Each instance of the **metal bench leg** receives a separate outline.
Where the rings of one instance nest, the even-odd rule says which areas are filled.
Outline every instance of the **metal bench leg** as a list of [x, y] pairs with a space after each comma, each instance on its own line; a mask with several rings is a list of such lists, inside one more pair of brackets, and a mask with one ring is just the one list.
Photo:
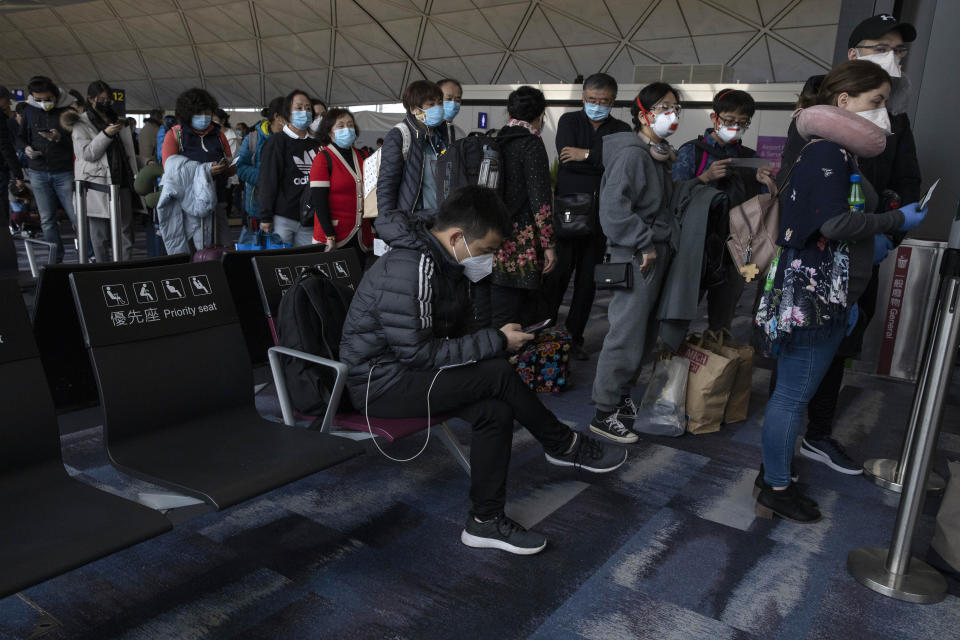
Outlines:
[[469, 477], [471, 471], [469, 459], [467, 452], [457, 439], [447, 423], [445, 422], [433, 427], [438, 430], [438, 435], [441, 441], [454, 457]]

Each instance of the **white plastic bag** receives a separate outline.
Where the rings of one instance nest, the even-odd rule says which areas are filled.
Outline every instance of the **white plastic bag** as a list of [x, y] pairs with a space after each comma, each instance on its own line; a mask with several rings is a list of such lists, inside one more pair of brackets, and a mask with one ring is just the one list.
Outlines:
[[654, 370], [641, 403], [633, 430], [654, 435], [678, 437], [686, 432], [686, 393], [689, 370], [689, 361], [681, 356], [658, 360], [654, 366]]

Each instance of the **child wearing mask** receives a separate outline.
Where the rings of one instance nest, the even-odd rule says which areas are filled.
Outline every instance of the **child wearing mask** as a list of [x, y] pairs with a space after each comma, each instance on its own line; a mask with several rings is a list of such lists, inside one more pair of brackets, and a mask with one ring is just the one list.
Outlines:
[[[677, 161], [672, 169], [675, 183], [698, 178], [703, 182], [726, 193], [732, 208], [759, 194], [764, 184], [773, 185], [770, 168], [755, 169], [731, 167], [731, 158], [754, 158], [756, 151], [742, 144], [742, 137], [749, 128], [755, 111], [755, 102], [751, 95], [744, 91], [727, 88], [714, 95], [710, 118], [713, 127], [706, 129], [703, 135], [682, 145], [677, 152]], [[730, 328], [745, 281], [726, 252], [725, 241], [729, 231], [729, 218], [713, 221], [708, 233], [707, 255], [709, 260], [712, 248], [719, 255], [716, 260], [722, 269], [715, 276], [724, 280], [706, 288], [710, 331], [717, 331]], [[701, 283], [702, 288], [709, 283]]]
[[633, 286], [629, 289], [615, 289], [608, 310], [610, 326], [599, 356], [592, 396], [597, 409], [589, 430], [615, 442], [627, 444], [636, 442], [639, 436], [630, 430], [637, 415], [630, 393], [645, 354], [652, 348], [657, 333], [652, 328], [662, 287], [672, 258], [670, 240], [677, 232], [676, 219], [670, 209], [674, 181], [670, 172], [677, 153], [665, 140], [679, 127], [679, 92], [668, 84], [657, 82], [644, 87], [633, 101], [631, 111], [635, 132], [611, 133], [603, 138], [604, 174], [599, 193], [599, 219], [608, 242], [607, 247], [611, 264], [629, 263], [633, 271]]

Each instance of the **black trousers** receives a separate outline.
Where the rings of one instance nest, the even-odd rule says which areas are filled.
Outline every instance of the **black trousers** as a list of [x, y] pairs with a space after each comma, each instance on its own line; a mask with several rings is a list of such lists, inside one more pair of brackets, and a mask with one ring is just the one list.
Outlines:
[[531, 304], [534, 291], [522, 288], [501, 286], [492, 283], [490, 278], [486, 278], [480, 282], [471, 285], [471, 300], [474, 306], [475, 315], [481, 326], [499, 329], [509, 323], [518, 323], [525, 326], [547, 318], [536, 316], [535, 304]]
[[557, 267], [544, 279], [543, 294], [546, 301], [545, 308], [546, 317], [558, 319], [559, 309], [571, 279], [574, 278], [574, 292], [565, 325], [575, 342], [582, 342], [585, 329], [590, 316], [595, 296], [594, 266], [602, 261], [606, 245], [606, 238], [598, 224], [591, 236], [557, 239]]
[[[472, 514], [481, 519], [488, 519], [503, 511], [506, 500], [506, 484], [511, 453], [514, 420], [520, 422], [541, 444], [548, 454], [561, 455], [570, 445], [573, 432], [540, 402], [535, 393], [524, 384], [513, 368], [505, 359], [497, 358], [470, 365], [443, 370], [439, 375], [430, 394], [431, 415], [449, 414], [469, 422], [472, 426], [470, 453]], [[436, 371], [417, 372], [412, 371], [404, 374], [383, 396], [371, 401], [368, 408], [370, 416], [386, 418], [404, 418], [425, 417], [427, 412], [427, 393]]]

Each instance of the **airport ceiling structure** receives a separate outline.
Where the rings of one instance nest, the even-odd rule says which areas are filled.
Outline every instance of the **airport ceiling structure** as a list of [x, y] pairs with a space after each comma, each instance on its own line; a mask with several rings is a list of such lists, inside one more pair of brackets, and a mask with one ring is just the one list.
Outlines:
[[172, 108], [177, 94], [189, 86], [204, 86], [227, 108], [257, 107], [297, 86], [333, 104], [347, 105], [397, 102], [405, 84], [419, 78], [455, 77], [465, 84], [553, 83], [572, 82], [579, 75], [603, 70], [625, 83], [633, 82], [635, 66], [673, 63], [724, 64], [733, 68], [732, 80], [744, 82], [795, 82], [831, 67], [841, 0], [243, 0], [0, 0], [0, 84], [21, 89], [32, 74], [47, 74], [65, 86], [82, 90], [96, 78], [126, 90], [128, 109]]

